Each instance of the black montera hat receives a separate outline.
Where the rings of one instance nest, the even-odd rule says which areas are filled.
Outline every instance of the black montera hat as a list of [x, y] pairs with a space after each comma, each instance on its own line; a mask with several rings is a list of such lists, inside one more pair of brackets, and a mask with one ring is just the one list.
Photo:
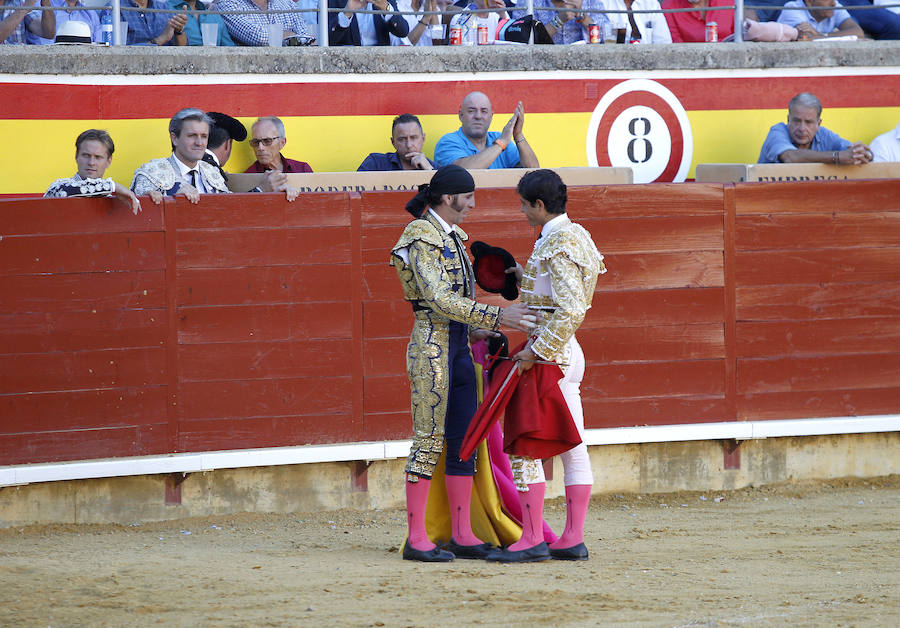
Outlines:
[[515, 260], [509, 252], [502, 248], [492, 246], [480, 241], [474, 241], [469, 248], [474, 256], [473, 268], [476, 281], [483, 290], [493, 293], [498, 293], [509, 301], [515, 300], [519, 295], [515, 273], [505, 273], [506, 269], [517, 266]]
[[213, 119], [215, 125], [224, 129], [232, 140], [240, 142], [245, 140], [248, 135], [246, 127], [238, 120], [226, 114], [218, 112], [208, 112], [207, 115]]

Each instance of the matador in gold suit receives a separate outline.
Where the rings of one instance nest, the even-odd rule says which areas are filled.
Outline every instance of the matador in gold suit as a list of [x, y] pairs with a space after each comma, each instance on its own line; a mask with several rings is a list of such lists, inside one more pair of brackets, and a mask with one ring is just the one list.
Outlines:
[[[409, 534], [403, 553], [404, 559], [439, 562], [460, 558], [483, 558], [492, 548], [473, 535], [469, 518], [474, 459], [460, 460], [459, 453], [463, 438], [477, 406], [475, 372], [469, 347], [470, 329], [496, 330], [502, 322], [513, 325], [535, 321], [523, 305], [503, 308], [474, 301], [474, 276], [464, 243], [468, 236], [458, 225], [474, 205], [474, 181], [469, 173], [459, 166], [449, 165], [438, 170], [429, 185], [423, 187], [406, 209], [420, 217], [410, 222], [392, 249], [390, 263], [397, 271], [405, 297], [414, 312], [415, 320], [407, 350], [407, 368], [410, 381], [414, 436], [406, 470], [406, 485]], [[445, 479], [450, 506], [453, 532], [447, 551], [438, 548], [427, 538], [424, 517], [430, 481], [446, 440]]]
[[[530, 309], [540, 311], [543, 315], [526, 348], [515, 356], [521, 372], [531, 367], [535, 360], [558, 362], [564, 375], [558, 384], [580, 435], [584, 436], [584, 418], [580, 395], [580, 385], [584, 372], [584, 354], [574, 335], [591, 306], [598, 275], [606, 272], [603, 260], [587, 230], [570, 220], [566, 212], [567, 193], [565, 185], [555, 171], [543, 169], [527, 173], [520, 181], [517, 189], [522, 201], [522, 210], [531, 225], [541, 227], [541, 234], [521, 274], [521, 299]], [[487, 558], [503, 562], [527, 562], [551, 558], [563, 560], [586, 560], [589, 554], [583, 542], [583, 529], [593, 478], [586, 445], [582, 442], [561, 455], [565, 473], [567, 516], [565, 532], [549, 548], [544, 542], [542, 526], [545, 479], [541, 460], [511, 456], [511, 464], [523, 512], [523, 537], [507, 549], [495, 552]]]

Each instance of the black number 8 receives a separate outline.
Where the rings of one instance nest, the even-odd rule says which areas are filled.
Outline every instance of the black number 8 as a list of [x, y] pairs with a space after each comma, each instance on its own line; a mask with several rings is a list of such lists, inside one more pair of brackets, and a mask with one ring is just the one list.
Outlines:
[[[634, 138], [629, 143], [627, 149], [627, 156], [632, 163], [644, 163], [650, 160], [652, 153], [652, 144], [646, 136], [650, 134], [651, 126], [650, 121], [645, 118], [635, 118], [630, 121], [628, 126], [629, 132]], [[643, 160], [639, 161], [635, 158], [635, 144], [638, 140], [644, 142], [645, 150], [645, 156]], [[639, 122], [643, 122], [643, 132], [639, 137], [636, 131], [636, 127]]]

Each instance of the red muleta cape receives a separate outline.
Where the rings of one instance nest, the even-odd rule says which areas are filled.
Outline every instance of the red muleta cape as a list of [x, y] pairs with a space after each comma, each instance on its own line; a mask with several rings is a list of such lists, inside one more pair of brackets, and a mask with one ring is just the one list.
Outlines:
[[[504, 416], [504, 453], [540, 459], [554, 456], [567, 451], [582, 442], [558, 383], [564, 377], [561, 369], [555, 365], [537, 364], [519, 377], [515, 362], [511, 360], [503, 362], [492, 369], [490, 394], [479, 407], [469, 426], [461, 448], [460, 457], [465, 460], [469, 458], [495, 422]], [[525, 342], [509, 353], [515, 355], [524, 348]]]

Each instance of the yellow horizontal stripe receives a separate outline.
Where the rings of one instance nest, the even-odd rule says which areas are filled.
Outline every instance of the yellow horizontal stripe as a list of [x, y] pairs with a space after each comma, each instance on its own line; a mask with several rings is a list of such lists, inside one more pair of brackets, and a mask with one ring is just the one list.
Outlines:
[[[107, 175], [126, 185], [130, 183], [133, 172], [143, 162], [170, 154], [167, 119], [124, 120], [0, 120], [0, 132], [14, 149], [0, 152], [0, 194], [43, 193], [54, 179], [74, 175], [74, 140], [81, 131], [91, 127], [108, 129], [116, 144], [114, 159]], [[315, 171], [354, 171], [369, 152], [388, 152], [392, 150], [389, 140], [392, 116], [284, 117], [288, 142], [283, 153], [288, 157], [309, 162]], [[694, 150], [690, 178], [697, 163], [754, 163], [770, 126], [785, 119], [787, 112], [779, 110], [688, 111], [694, 139]], [[590, 113], [526, 114], [525, 133], [543, 165], [549, 167], [586, 166], [585, 142]], [[824, 111], [823, 124], [843, 137], [868, 143], [877, 135], [895, 127], [900, 119], [900, 107], [883, 108], [837, 108]], [[436, 142], [443, 134], [458, 129], [459, 123], [455, 115], [421, 116], [427, 139], [424, 151], [431, 157]], [[236, 144], [227, 170], [241, 172], [255, 160], [248, 142]], [[500, 131], [510, 114], [497, 112], [494, 118], [493, 130]], [[256, 118], [241, 118], [248, 128]]]

